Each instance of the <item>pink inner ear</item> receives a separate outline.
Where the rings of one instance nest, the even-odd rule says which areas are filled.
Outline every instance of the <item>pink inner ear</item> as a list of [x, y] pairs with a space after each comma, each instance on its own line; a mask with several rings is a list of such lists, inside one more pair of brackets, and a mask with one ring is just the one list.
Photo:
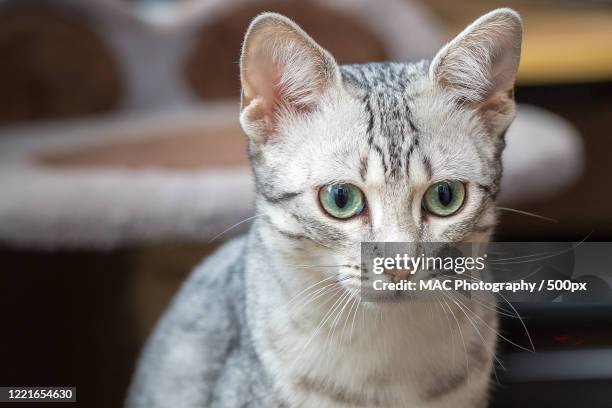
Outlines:
[[290, 90], [289, 87], [281, 83], [276, 85], [274, 88], [272, 104], [271, 109], [276, 112], [279, 108], [284, 107], [293, 112], [299, 114], [312, 112], [316, 106], [314, 103], [309, 103], [299, 100], [294, 93], [293, 95], [290, 91], [300, 91], [300, 89], [294, 88]]
[[284, 108], [297, 114], [308, 113], [314, 110], [317, 104], [307, 99], [312, 99], [312, 93], [318, 91], [317, 87], [313, 87], [312, 81], [317, 81], [317, 78], [302, 77], [288, 77], [286, 70], [287, 64], [281, 61], [276, 61], [269, 66], [267, 85], [270, 84], [272, 90], [268, 106], [273, 114], [277, 114], [280, 108]]
[[260, 57], [256, 64], [257, 68], [251, 71], [249, 81], [253, 88], [253, 96], [257, 96], [263, 100], [265, 105], [262, 108], [268, 122], [272, 123], [276, 122], [275, 117], [275, 113], [283, 96], [282, 91], [277, 84], [280, 82], [280, 71], [276, 63], [268, 61]]
[[258, 110], [261, 119], [265, 121], [267, 130], [273, 133], [278, 123], [281, 115], [288, 113], [299, 115], [310, 113], [316, 108], [316, 100], [321, 91], [321, 79], [318, 73], [303, 67], [291, 70], [292, 64], [297, 63], [307, 64], [311, 61], [286, 61], [264, 52], [255, 54], [249, 64], [252, 68], [246, 72], [247, 83], [250, 87], [247, 97], [260, 99], [261, 103]]
[[283, 107], [289, 110], [296, 111], [297, 104], [292, 103], [290, 89], [287, 83], [282, 80], [282, 66], [279, 62], [265, 61], [260, 61], [257, 70], [252, 73], [251, 81], [256, 91], [256, 95], [263, 99], [264, 103], [262, 111], [268, 132], [273, 132], [278, 121], [278, 116]]

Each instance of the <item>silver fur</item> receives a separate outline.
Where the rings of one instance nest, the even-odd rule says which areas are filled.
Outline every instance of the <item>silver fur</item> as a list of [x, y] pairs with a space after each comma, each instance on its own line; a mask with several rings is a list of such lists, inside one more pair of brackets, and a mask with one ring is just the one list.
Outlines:
[[[511, 91], [520, 53], [521, 23], [517, 13], [501, 8], [479, 19], [439, 52], [431, 62], [366, 64], [338, 67], [332, 57], [291, 21], [274, 13], [257, 16], [247, 33], [241, 61], [243, 88], [242, 126], [250, 140], [250, 154], [257, 185], [257, 217], [248, 235], [227, 244], [193, 272], [162, 319], [143, 352], [128, 399], [128, 407], [485, 407], [496, 343], [496, 316], [490, 309], [475, 303], [459, 304], [452, 299], [436, 302], [364, 303], [359, 295], [359, 250], [361, 241], [487, 241], [495, 224], [495, 199], [499, 186], [504, 133], [515, 111]], [[349, 182], [359, 187], [367, 198], [367, 214], [341, 222], [324, 214], [317, 202], [318, 187], [335, 182]], [[430, 184], [447, 178], [466, 182], [467, 200], [459, 213], [442, 219], [423, 213], [420, 199]]]

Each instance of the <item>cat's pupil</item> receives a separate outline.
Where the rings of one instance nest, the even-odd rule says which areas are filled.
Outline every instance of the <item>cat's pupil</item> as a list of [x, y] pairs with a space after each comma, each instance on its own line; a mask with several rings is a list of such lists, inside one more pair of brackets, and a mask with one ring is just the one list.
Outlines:
[[345, 207], [347, 204], [349, 200], [349, 192], [347, 187], [343, 186], [338, 186], [335, 191], [335, 193], [334, 197], [336, 206], [341, 209]]
[[450, 185], [447, 183], [440, 183], [437, 188], [438, 192], [438, 197], [439, 201], [442, 205], [446, 207], [447, 206], [451, 203], [452, 199], [452, 191]]

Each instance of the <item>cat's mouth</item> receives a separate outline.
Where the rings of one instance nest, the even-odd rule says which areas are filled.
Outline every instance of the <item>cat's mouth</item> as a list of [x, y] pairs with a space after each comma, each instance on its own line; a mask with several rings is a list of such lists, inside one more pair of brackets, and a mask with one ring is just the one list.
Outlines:
[[361, 289], [362, 281], [358, 278], [348, 278], [343, 280], [342, 279], [341, 283], [345, 288], [353, 290], [354, 289]]
[[[359, 265], [344, 265], [339, 272], [338, 282], [351, 289], [359, 288], [371, 281], [371, 277], [360, 268]], [[407, 281], [411, 279], [415, 273], [410, 269], [405, 269], [389, 268], [384, 270], [383, 275], [386, 275], [387, 279], [395, 283], [403, 281]]]

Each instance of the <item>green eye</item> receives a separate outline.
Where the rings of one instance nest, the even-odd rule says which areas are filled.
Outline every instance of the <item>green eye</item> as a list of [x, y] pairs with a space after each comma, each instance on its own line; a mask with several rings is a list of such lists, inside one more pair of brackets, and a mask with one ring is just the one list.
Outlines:
[[362, 191], [352, 184], [335, 184], [322, 187], [319, 192], [319, 199], [324, 210], [333, 217], [341, 219], [347, 219], [361, 213], [365, 206], [365, 202]]
[[426, 192], [423, 201], [423, 207], [430, 213], [434, 215], [443, 217], [451, 215], [458, 211], [465, 199], [465, 188], [462, 182], [456, 181], [443, 181], [431, 185]]

